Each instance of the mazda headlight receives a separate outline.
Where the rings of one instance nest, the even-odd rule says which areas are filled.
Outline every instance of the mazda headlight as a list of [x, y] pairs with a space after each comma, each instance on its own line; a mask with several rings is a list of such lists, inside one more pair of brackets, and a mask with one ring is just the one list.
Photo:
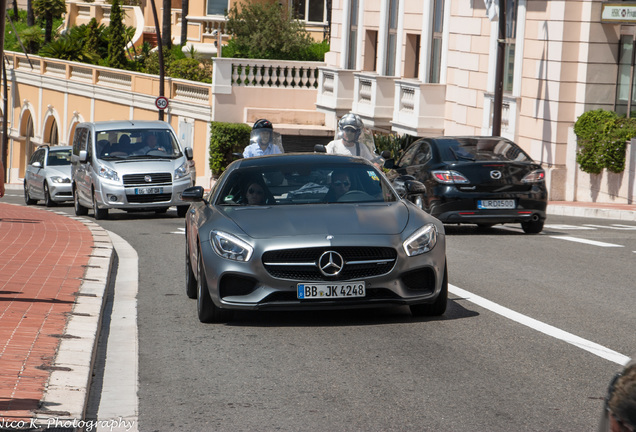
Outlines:
[[103, 165], [99, 165], [99, 170], [98, 168], [97, 173], [99, 176], [109, 180], [115, 181], [119, 181], [118, 173], [114, 170], [110, 168]]
[[50, 179], [52, 183], [60, 184], [67, 183], [71, 183], [71, 179], [67, 177], [59, 176], [51, 176]]
[[430, 251], [435, 247], [437, 240], [437, 228], [432, 224], [428, 224], [419, 229], [403, 242], [403, 246], [405, 251], [408, 256], [416, 256]]
[[210, 240], [216, 253], [221, 257], [237, 261], [247, 261], [252, 257], [253, 249], [249, 244], [230, 234], [219, 231], [212, 231], [210, 234]]
[[185, 162], [175, 170], [174, 175], [174, 179], [176, 180], [187, 176], [190, 172], [188, 162]]

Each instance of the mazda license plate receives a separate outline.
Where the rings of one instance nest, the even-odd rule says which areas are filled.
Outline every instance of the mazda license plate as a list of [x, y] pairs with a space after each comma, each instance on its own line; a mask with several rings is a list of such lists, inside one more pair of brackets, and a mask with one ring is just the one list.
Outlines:
[[138, 195], [155, 194], [159, 194], [163, 193], [163, 188], [161, 187], [145, 187], [143, 188], [135, 188], [135, 194]]
[[364, 280], [355, 282], [342, 284], [323, 284], [305, 283], [297, 285], [297, 299], [332, 299], [365, 297], [366, 293]]
[[478, 205], [478, 209], [515, 209], [516, 207], [515, 200], [509, 199], [502, 199], [500, 200], [478, 200], [477, 207]]

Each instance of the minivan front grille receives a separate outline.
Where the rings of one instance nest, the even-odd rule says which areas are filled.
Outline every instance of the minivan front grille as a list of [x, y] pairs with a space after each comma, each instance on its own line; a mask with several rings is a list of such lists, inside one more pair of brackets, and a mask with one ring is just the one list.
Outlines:
[[169, 173], [148, 173], [146, 174], [131, 174], [123, 175], [123, 182], [125, 186], [135, 186], [163, 184], [171, 184], [172, 179], [172, 175]]
[[129, 203], [147, 203], [166, 202], [170, 202], [172, 197], [170, 193], [166, 194], [159, 194], [137, 195], [125, 195]]

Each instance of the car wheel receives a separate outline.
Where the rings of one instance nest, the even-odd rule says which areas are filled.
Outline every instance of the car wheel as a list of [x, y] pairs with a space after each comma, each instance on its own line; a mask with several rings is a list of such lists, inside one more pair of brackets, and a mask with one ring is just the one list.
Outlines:
[[431, 304], [425, 304], [411, 305], [410, 309], [413, 316], [440, 316], [444, 314], [447, 308], [448, 292], [448, 278], [447, 267], [445, 263], [444, 273], [441, 290], [435, 302]]
[[538, 220], [536, 221], [522, 222], [521, 224], [523, 231], [527, 234], [536, 234], [540, 233], [543, 229], [544, 225], [544, 221], [542, 220]]
[[108, 209], [100, 209], [97, 202], [94, 191], [93, 193], [93, 205], [94, 217], [96, 220], [100, 220], [107, 219], [108, 217]]
[[37, 203], [37, 200], [32, 199], [30, 196], [28, 187], [26, 183], [24, 185], [24, 196], [26, 205], [33, 205]]
[[88, 208], [85, 207], [80, 204], [77, 189], [73, 189], [74, 206], [75, 216], [80, 216], [87, 215], [88, 213]]
[[178, 217], [185, 217], [186, 214], [189, 208], [189, 206], [177, 206], [177, 213]]
[[192, 269], [192, 265], [189, 254], [189, 249], [187, 235], [186, 238], [185, 257], [186, 289], [186, 293], [189, 299], [197, 299], [197, 289], [198, 289], [196, 277]]
[[51, 197], [50, 192], [48, 185], [45, 181], [44, 186], [44, 198], [45, 204], [47, 207], [51, 207], [56, 205], [55, 201], [53, 201]]
[[199, 320], [203, 323], [216, 323], [227, 322], [231, 316], [231, 312], [229, 311], [222, 310], [215, 305], [210, 296], [203, 266], [203, 260], [201, 251], [199, 249], [197, 268], [197, 310]]

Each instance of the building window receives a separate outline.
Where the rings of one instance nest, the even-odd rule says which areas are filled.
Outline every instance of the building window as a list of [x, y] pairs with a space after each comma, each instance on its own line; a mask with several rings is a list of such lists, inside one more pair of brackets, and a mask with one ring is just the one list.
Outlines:
[[432, 45], [431, 48], [430, 71], [429, 83], [440, 83], [441, 67], [442, 46], [443, 30], [444, 0], [434, 0]]
[[503, 88], [504, 92], [511, 93], [513, 89], [514, 69], [514, 65], [516, 42], [518, 8], [518, 7], [518, 0], [506, 0], [506, 37]]
[[632, 34], [621, 36], [619, 51], [620, 50], [618, 70], [617, 85], [615, 105], [615, 112], [622, 115], [630, 116], [634, 104], [636, 100], [636, 88], [633, 77], [634, 75], [635, 52], [634, 47], [635, 42]]
[[357, 44], [358, 24], [358, 0], [351, 0], [350, 8], [349, 29], [349, 33], [347, 65], [346, 64], [347, 69], [356, 69]]
[[207, 0], [207, 15], [225, 15], [228, 8], [228, 0]]
[[325, 4], [325, 0], [292, 0], [292, 8], [295, 18], [307, 22], [316, 22], [323, 23], [326, 21], [325, 12], [326, 11]]
[[390, 76], [395, 76], [395, 62], [397, 51], [397, 38], [398, 16], [398, 8], [399, 4], [398, 0], [389, 0], [388, 28], [387, 47], [385, 61], [386, 59], [385, 75]]

